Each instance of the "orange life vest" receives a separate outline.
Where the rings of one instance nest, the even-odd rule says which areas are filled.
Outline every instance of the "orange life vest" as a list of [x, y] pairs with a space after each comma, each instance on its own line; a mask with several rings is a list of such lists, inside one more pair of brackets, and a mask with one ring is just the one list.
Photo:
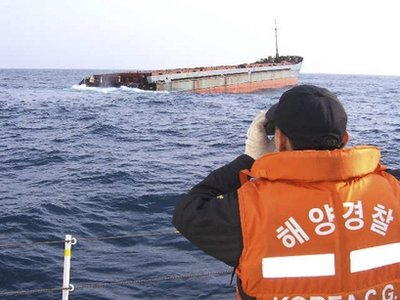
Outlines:
[[384, 171], [384, 167], [379, 164], [380, 152], [375, 147], [363, 146], [349, 149], [330, 151], [292, 151], [269, 154], [255, 161], [249, 175], [254, 178], [244, 184], [238, 191], [240, 215], [243, 239], [243, 249], [237, 270], [237, 275], [241, 281], [243, 290], [247, 295], [261, 299], [286, 300], [295, 299], [328, 300], [347, 299], [400, 299], [400, 182]]

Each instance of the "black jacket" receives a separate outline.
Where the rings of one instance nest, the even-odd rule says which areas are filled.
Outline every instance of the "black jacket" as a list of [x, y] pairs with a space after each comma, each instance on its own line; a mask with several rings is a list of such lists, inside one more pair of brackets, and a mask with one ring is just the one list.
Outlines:
[[[237, 193], [236, 191], [240, 186], [239, 172], [244, 169], [250, 169], [254, 161], [252, 158], [246, 155], [241, 155], [230, 163], [212, 172], [202, 181], [191, 189], [189, 193], [182, 199], [177, 202], [173, 218], [173, 225], [179, 230], [181, 234], [206, 253], [220, 260], [233, 267], [237, 266], [243, 247]], [[400, 169], [398, 170], [389, 170], [388, 172], [395, 176], [400, 180]]]

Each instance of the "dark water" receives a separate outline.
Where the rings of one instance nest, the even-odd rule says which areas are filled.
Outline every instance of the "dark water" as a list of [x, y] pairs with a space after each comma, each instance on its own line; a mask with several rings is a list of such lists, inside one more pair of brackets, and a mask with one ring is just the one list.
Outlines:
[[[265, 91], [253, 94], [237, 95], [199, 95], [187, 93], [164, 93], [146, 92], [130, 89], [79, 89], [72, 86], [94, 71], [53, 70], [0, 70], [0, 293], [21, 290], [58, 288], [62, 286], [63, 254], [64, 243], [60, 242], [49, 244], [31, 244], [44, 241], [62, 241], [65, 234], [71, 234], [79, 240], [73, 248], [71, 282], [76, 288], [69, 299], [234, 299], [234, 290], [228, 274], [194, 277], [196, 275], [230, 270], [225, 265], [205, 255], [175, 233], [170, 223], [175, 201], [211, 170], [224, 164], [243, 152], [246, 129], [256, 112], [273, 104], [284, 90]], [[321, 75], [301, 75], [300, 81], [327, 87], [338, 94], [349, 114], [350, 145], [373, 144], [382, 149], [384, 163], [393, 168], [400, 168], [399, 146], [400, 142], [400, 77]], [[61, 292], [47, 292], [20, 296], [0, 296], [1, 299], [61, 299]], [[104, 284], [123, 280], [126, 284]], [[184, 278], [170, 278], [179, 275], [189, 276]], [[136, 282], [154, 278], [154, 281]]]

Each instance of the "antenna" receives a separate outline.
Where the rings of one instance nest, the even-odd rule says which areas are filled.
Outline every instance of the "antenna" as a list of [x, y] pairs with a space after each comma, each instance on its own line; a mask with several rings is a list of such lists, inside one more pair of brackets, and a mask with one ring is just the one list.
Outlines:
[[278, 39], [277, 26], [277, 22], [275, 18], [275, 34], [276, 50], [276, 58], [280, 57], [279, 56], [278, 47]]

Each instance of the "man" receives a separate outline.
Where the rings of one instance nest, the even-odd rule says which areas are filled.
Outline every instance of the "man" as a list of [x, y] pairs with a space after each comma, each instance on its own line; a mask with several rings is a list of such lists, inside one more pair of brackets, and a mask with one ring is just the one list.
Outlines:
[[[326, 89], [310, 85], [300, 85], [289, 90], [282, 95], [278, 103], [270, 108], [267, 113], [259, 113], [253, 121], [247, 133], [245, 153], [230, 163], [212, 172], [177, 203], [173, 219], [174, 226], [188, 239], [208, 254], [236, 268], [238, 298], [245, 299], [335, 299], [397, 299], [400, 293], [400, 183], [380, 165], [380, 151], [371, 145], [344, 149], [349, 137], [346, 131], [347, 117], [345, 110], [335, 95]], [[274, 128], [274, 139], [269, 140], [265, 134]], [[391, 172], [400, 178], [399, 170]]]

